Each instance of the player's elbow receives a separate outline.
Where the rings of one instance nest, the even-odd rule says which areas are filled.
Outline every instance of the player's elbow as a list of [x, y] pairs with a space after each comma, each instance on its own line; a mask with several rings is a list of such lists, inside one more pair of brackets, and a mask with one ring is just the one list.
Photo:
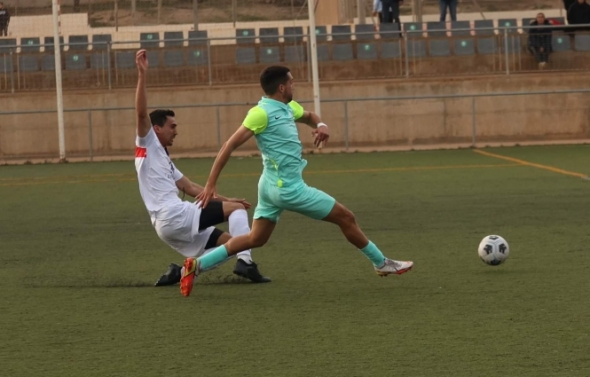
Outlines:
[[315, 113], [311, 112], [309, 118], [310, 122], [316, 125], [319, 123], [321, 123], [321, 119], [320, 116]]

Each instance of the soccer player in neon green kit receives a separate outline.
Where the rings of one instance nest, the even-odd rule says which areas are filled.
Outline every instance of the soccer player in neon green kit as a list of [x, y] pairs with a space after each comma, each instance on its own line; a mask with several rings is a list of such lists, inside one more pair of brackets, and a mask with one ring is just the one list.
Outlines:
[[242, 125], [221, 148], [213, 165], [205, 188], [197, 197], [204, 209], [211, 199], [216, 197], [216, 184], [219, 176], [234, 150], [254, 136], [263, 159], [263, 172], [258, 185], [258, 201], [250, 233], [230, 239], [227, 243], [199, 258], [189, 258], [185, 260], [181, 284], [181, 293], [185, 296], [190, 295], [195, 278], [200, 272], [218, 264], [240, 251], [263, 246], [269, 239], [283, 210], [293, 211], [317, 220], [321, 220], [337, 224], [348, 241], [359, 249], [373, 264], [376, 273], [382, 276], [405, 273], [413, 267], [413, 261], [398, 261], [386, 258], [373, 242], [368, 239], [357, 224], [353, 213], [326, 193], [306, 185], [302, 177], [302, 172], [308, 162], [302, 158], [302, 147], [295, 122], [305, 123], [313, 129], [315, 147], [327, 141], [329, 137], [328, 127], [315, 113], [304, 110], [297, 102], [293, 101], [293, 78], [288, 68], [280, 66], [270, 66], [263, 71], [260, 78], [262, 88], [266, 95], [248, 113]]

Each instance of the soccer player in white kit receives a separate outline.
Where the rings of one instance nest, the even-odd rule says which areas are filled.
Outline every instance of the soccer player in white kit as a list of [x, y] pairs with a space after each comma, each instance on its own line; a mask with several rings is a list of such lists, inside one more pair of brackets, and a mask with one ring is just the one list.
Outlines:
[[[250, 230], [246, 209], [251, 205], [244, 200], [217, 196], [217, 201], [203, 209], [198, 204], [182, 200], [177, 194], [181, 191], [194, 199], [204, 188], [192, 182], [178, 170], [168, 156], [167, 147], [172, 146], [177, 133], [177, 125], [172, 110], [155, 110], [148, 115], [147, 104], [146, 78], [148, 63], [145, 49], [136, 53], [136, 63], [138, 70], [138, 80], [135, 105], [137, 118], [135, 164], [138, 176], [140, 192], [158, 236], [166, 243], [185, 257], [198, 257], [225, 243], [233, 236], [248, 234]], [[238, 254], [234, 273], [258, 283], [269, 282], [270, 279], [261, 275], [248, 250]], [[178, 284], [182, 274], [181, 267], [171, 263], [167, 272], [156, 282], [157, 286]], [[225, 221], [229, 221], [229, 234], [213, 227]]]

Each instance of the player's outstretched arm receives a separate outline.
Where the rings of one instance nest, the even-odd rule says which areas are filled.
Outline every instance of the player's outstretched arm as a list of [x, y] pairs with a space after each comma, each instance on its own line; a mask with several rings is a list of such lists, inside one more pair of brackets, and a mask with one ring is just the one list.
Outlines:
[[189, 180], [186, 176], [182, 176], [182, 178], [175, 182], [178, 189], [187, 195], [191, 196], [192, 197], [196, 197], [202, 192], [204, 188], [201, 186]]
[[242, 125], [223, 145], [214, 162], [205, 187], [202, 192], [197, 195], [197, 201], [202, 201], [202, 207], [205, 208], [210, 200], [216, 198], [216, 184], [222, 170], [226, 164], [234, 150], [242, 145], [254, 135], [254, 132]]
[[[193, 182], [185, 176], [184, 176], [176, 182], [176, 185], [180, 191], [194, 198], [195, 198], [205, 189], [198, 184]], [[213, 200], [232, 202], [242, 203], [246, 209], [250, 209], [251, 205], [245, 198], [231, 198], [227, 197], [217, 194]]]
[[147, 106], [147, 100], [146, 79], [148, 64], [146, 50], [139, 50], [136, 54], [136, 65], [138, 69], [138, 79], [135, 102], [136, 118], [136, 132], [139, 137], [145, 137], [148, 133], [151, 127], [151, 122], [149, 118]]
[[312, 132], [312, 136], [314, 137], [314, 146], [319, 147], [327, 142], [329, 138], [329, 131], [327, 125], [321, 121], [321, 118], [316, 114], [312, 112], [308, 111], [303, 111], [303, 115], [296, 120], [296, 121], [307, 125], [314, 129]]

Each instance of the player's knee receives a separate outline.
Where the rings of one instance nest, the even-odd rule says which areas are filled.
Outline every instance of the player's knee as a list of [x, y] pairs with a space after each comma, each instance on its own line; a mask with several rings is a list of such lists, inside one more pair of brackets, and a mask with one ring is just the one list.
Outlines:
[[356, 225], [356, 219], [354, 213], [347, 208], [343, 205], [337, 202], [334, 207], [328, 216], [325, 220], [335, 224], [342, 228], [344, 228]]
[[234, 212], [238, 210], [245, 210], [245, 206], [243, 204], [234, 202], [223, 202], [223, 208], [224, 214], [226, 218]]
[[240, 203], [233, 203], [233, 211], [240, 210], [244, 210], [246, 209], [244, 205]]
[[356, 219], [354, 213], [344, 206], [340, 217], [341, 221], [344, 225], [352, 225], [356, 224]]
[[242, 203], [234, 202], [223, 202], [225, 208], [227, 205], [227, 208], [233, 211], [243, 209], [245, 209], [245, 207]]
[[340, 206], [338, 213], [336, 217], [339, 225], [342, 227], [347, 227], [352, 226], [356, 224], [356, 219], [354, 215], [351, 210], [343, 206]]

